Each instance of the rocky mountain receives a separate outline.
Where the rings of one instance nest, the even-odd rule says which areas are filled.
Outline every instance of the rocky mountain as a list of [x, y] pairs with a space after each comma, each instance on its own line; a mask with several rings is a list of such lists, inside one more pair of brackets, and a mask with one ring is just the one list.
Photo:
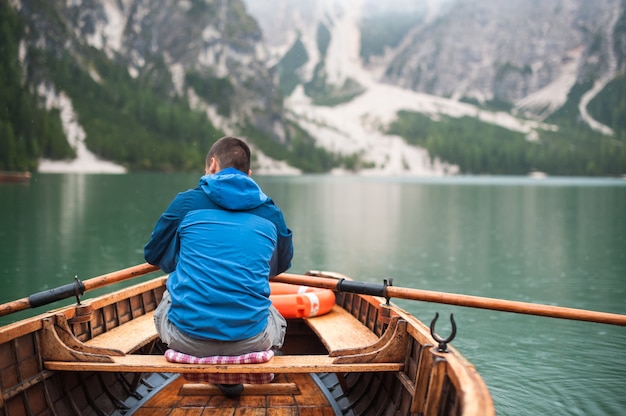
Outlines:
[[[277, 69], [284, 94], [291, 97], [286, 104], [326, 147], [331, 146], [327, 138], [332, 135], [334, 148], [357, 151], [381, 168], [382, 160], [392, 160], [395, 156], [379, 144], [384, 136], [404, 156], [395, 155], [396, 163], [385, 167], [388, 173], [410, 173], [425, 174], [457, 171], [454, 167], [429, 163], [422, 153], [409, 157], [416, 147], [405, 148], [403, 142], [388, 134], [378, 135], [395, 119], [397, 111], [406, 110], [421, 112], [436, 120], [442, 115], [453, 117], [474, 117], [524, 134], [527, 140], [538, 141], [542, 131], [557, 131], [558, 125], [540, 123], [576, 100], [577, 114], [568, 115], [573, 119], [583, 118], [587, 125], [604, 135], [613, 135], [613, 129], [590, 116], [586, 106], [610, 81], [624, 74], [626, 51], [625, 2], [621, 0], [559, 0], [539, 1], [517, 0], [430, 0], [426, 1], [390, 0], [386, 2], [327, 0], [306, 1], [280, 0], [269, 2], [245, 0], [249, 11], [258, 20], [270, 53], [268, 64]], [[362, 120], [378, 125], [376, 129], [366, 129]]]
[[405, 43], [395, 51], [386, 68], [384, 79], [397, 85], [432, 94], [456, 98], [473, 99], [481, 103], [488, 101], [504, 102], [543, 119], [565, 103], [566, 95], [576, 82], [587, 79], [611, 78], [624, 69], [623, 57], [626, 52], [615, 47], [615, 26], [623, 10], [619, 1], [521, 1], [457, 1], [437, 22], [418, 27], [408, 36]]
[[[391, 0], [383, 3], [367, 0], [354, 1], [322, 0], [303, 2], [295, 0], [280, 0], [269, 2], [248, 0], [246, 4], [251, 13], [259, 22], [272, 55], [270, 64], [291, 58], [288, 52], [300, 49], [300, 63], [295, 70], [299, 83], [315, 83], [315, 78], [324, 77], [325, 86], [341, 90], [349, 79], [360, 84], [363, 71], [375, 80], [426, 94], [479, 103], [499, 103], [543, 119], [564, 104], [569, 91], [578, 81], [611, 79], [626, 68], [626, 50], [624, 28], [617, 23], [624, 18], [624, 2], [620, 0], [559, 0], [539, 1], [517, 0], [439, 0], [421, 1]], [[283, 62], [281, 69], [295, 66]]]
[[70, 49], [82, 54], [87, 46], [104, 52], [108, 58], [126, 67], [132, 77], [151, 77], [171, 94], [185, 95], [190, 83], [184, 79], [188, 73], [198, 73], [207, 78], [227, 79], [233, 88], [229, 107], [238, 109], [234, 114], [241, 120], [247, 117], [272, 128], [272, 119], [282, 114], [281, 98], [273, 92], [274, 80], [266, 65], [261, 32], [256, 22], [246, 12], [244, 5], [240, 1], [158, 0], [81, 0], [63, 1], [11, 0], [17, 10], [28, 19], [30, 32], [25, 40], [27, 45], [58, 53]]
[[[355, 170], [366, 173], [426, 175], [490, 171], [486, 167], [471, 168], [450, 156], [449, 146], [468, 146], [467, 142], [441, 143], [445, 123], [465, 123], [452, 129], [467, 131], [467, 118], [479, 121], [477, 137], [512, 135], [520, 140], [510, 151], [533, 156], [512, 173], [551, 169], [535, 155], [543, 153], [549, 136], [552, 152], [564, 137], [551, 138], [563, 129], [563, 118], [575, 128], [580, 119], [602, 139], [580, 138], [580, 155], [588, 154], [588, 139], [601, 143], [596, 159], [576, 162], [584, 168], [557, 168], [554, 172], [626, 173], [626, 153], [609, 162], [605, 158], [624, 146], [618, 113], [598, 119], [600, 108], [621, 109], [624, 104], [621, 91], [626, 63], [626, 0], [389, 0], [383, 3], [370, 0], [63, 0], [9, 0], [10, 6], [21, 18], [25, 28], [12, 30], [19, 41], [19, 59], [23, 75], [21, 83], [51, 111], [59, 111], [66, 137], [80, 157], [82, 143], [100, 157], [115, 160], [132, 169], [192, 169], [211, 140], [196, 138], [228, 133], [250, 136], [260, 155], [261, 172], [286, 168], [286, 163], [306, 171]], [[415, 133], [413, 121], [397, 116], [402, 110], [425, 115], [428, 132]], [[498, 152], [481, 144], [484, 158]], [[502, 130], [482, 132], [485, 124]], [[272, 158], [282, 162], [269, 170]], [[613, 167], [597, 170], [598, 165], [609, 164]], [[523, 141], [537, 145], [528, 149]], [[128, 131], [114, 130], [120, 124]]]
[[[70, 105], [68, 120], [64, 120], [64, 129], [73, 146], [86, 136], [88, 147], [95, 148], [89, 142], [93, 133], [71, 134], [76, 130], [82, 130], [81, 121], [87, 118], [78, 102], [80, 93], [70, 93], [73, 86], [64, 85], [57, 68], [61, 66], [71, 67], [76, 80], [87, 73], [96, 90], [116, 88], [145, 90], [150, 100], [178, 100], [178, 105], [205, 113], [209, 122], [225, 133], [231, 133], [236, 126], [253, 129], [279, 143], [285, 143], [288, 135], [283, 117], [283, 99], [276, 87], [275, 78], [266, 64], [265, 48], [259, 26], [240, 1], [200, 0], [10, 0], [10, 5], [21, 18], [25, 28], [19, 44], [19, 59], [23, 70], [25, 87], [36, 93], [49, 109], [57, 108], [64, 114]], [[112, 83], [128, 77], [114, 87]]]

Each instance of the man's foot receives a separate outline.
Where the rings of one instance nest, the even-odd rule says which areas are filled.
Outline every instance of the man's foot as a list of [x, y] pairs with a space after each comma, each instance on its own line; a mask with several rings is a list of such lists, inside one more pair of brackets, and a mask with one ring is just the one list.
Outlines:
[[238, 397], [243, 392], [244, 388], [243, 384], [217, 384], [218, 387], [225, 396], [230, 397]]

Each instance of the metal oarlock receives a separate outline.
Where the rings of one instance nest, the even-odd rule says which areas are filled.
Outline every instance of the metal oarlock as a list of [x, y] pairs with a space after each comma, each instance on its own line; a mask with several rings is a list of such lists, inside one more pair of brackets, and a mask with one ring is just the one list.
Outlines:
[[385, 305], [388, 306], [390, 305], [390, 297], [387, 293], [387, 287], [389, 286], [393, 286], [393, 278], [388, 278], [390, 279], [384, 279], [383, 282], [384, 280], [383, 286], [384, 284], [384, 296], [386, 300], [386, 301]]
[[435, 332], [435, 325], [438, 319], [439, 315], [437, 312], [435, 316], [430, 325], [430, 332], [433, 339], [439, 343], [438, 348], [437, 346], [437, 351], [442, 352], [448, 352], [447, 348], [447, 344], [453, 340], [456, 334], [456, 324], [453, 317], [453, 314], [450, 314], [450, 320], [452, 328], [451, 334], [445, 339], [440, 338]]

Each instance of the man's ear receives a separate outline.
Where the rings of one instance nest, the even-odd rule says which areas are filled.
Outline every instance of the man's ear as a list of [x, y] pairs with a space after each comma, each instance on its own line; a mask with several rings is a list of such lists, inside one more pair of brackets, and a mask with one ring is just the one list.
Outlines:
[[219, 165], [215, 157], [210, 158], [210, 159], [208, 167], [205, 167], [206, 174], [213, 174], [217, 173], [220, 169], [219, 170]]

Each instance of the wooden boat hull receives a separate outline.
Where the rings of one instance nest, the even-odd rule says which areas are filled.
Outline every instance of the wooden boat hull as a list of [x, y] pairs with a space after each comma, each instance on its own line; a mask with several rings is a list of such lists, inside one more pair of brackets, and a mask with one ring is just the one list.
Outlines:
[[[359, 332], [355, 332], [330, 315], [319, 321], [290, 320], [283, 350], [287, 359], [295, 363], [307, 356], [331, 356], [341, 370], [310, 374], [285, 366], [271, 385], [247, 386], [240, 398], [226, 398], [214, 386], [188, 382], [178, 373], [125, 371], [64, 371], [48, 369], [55, 361], [92, 360], [101, 353], [118, 347], [120, 355], [162, 355], [165, 347], [154, 334], [138, 332], [139, 323], [145, 329], [164, 292], [165, 276], [109, 294], [21, 321], [0, 328], [0, 414], [14, 416], [40, 414], [74, 415], [167, 414], [177, 408], [197, 415], [208, 409], [214, 414], [247, 414], [272, 408], [273, 414], [368, 415], [386, 414], [403, 415], [490, 415], [495, 413], [492, 400], [484, 383], [471, 364], [452, 348], [446, 353], [438, 352], [427, 327], [414, 317], [397, 307], [383, 305], [385, 299], [349, 293], [336, 293], [336, 315], [359, 320]], [[382, 365], [397, 358], [399, 371], [371, 371], [345, 372], [353, 363], [379, 361]], [[362, 334], [362, 342], [353, 349], [337, 349], [348, 340], [355, 343]], [[324, 339], [324, 332], [334, 327], [338, 330]], [[392, 326], [407, 329], [391, 333]], [[362, 344], [374, 340], [373, 345]]]
[[12, 172], [0, 171], [0, 183], [26, 183], [30, 181], [31, 176], [30, 172]]

